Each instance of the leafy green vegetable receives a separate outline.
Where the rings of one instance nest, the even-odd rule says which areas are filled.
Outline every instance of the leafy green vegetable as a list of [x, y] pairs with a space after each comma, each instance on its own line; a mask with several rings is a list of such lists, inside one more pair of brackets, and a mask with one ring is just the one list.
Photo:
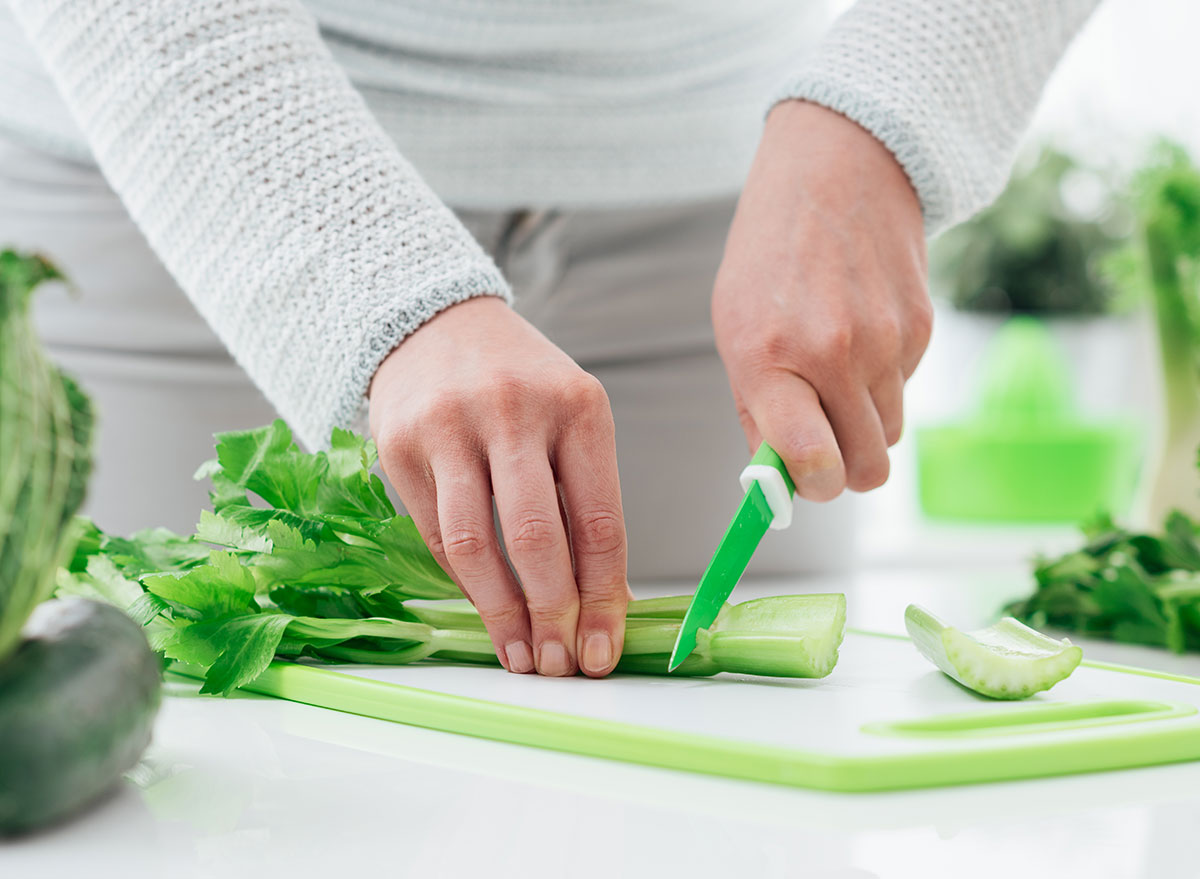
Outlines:
[[207, 561], [211, 549], [195, 539], [181, 537], [166, 529], [149, 529], [137, 532], [127, 539], [103, 533], [92, 521], [78, 518], [81, 535], [75, 547], [75, 553], [68, 567], [73, 571], [83, 571], [94, 555], [101, 554], [110, 559], [128, 576], [136, 577], [149, 573], [187, 569]]
[[458, 598], [462, 594], [430, 554], [410, 518], [397, 515], [378, 476], [371, 472], [377, 458], [374, 444], [348, 431], [334, 429], [330, 450], [309, 454], [298, 449], [285, 423], [279, 420], [268, 426], [252, 430], [223, 433], [216, 437], [217, 458], [202, 466], [196, 475], [209, 478], [214, 511], [202, 513], [195, 539], [229, 548], [254, 567], [267, 591], [286, 601], [288, 596], [317, 586], [344, 598], [352, 594], [359, 616], [395, 608], [408, 598]]
[[1126, 642], [1164, 646], [1176, 652], [1200, 649], [1200, 488], [1191, 477], [1200, 440], [1200, 170], [1181, 146], [1161, 142], [1135, 182], [1137, 219], [1141, 234], [1136, 244], [1116, 255], [1110, 268], [1120, 274], [1123, 285], [1147, 289], [1156, 313], [1166, 402], [1166, 432], [1153, 480], [1149, 514], [1152, 520], [1165, 517], [1163, 530], [1158, 533], [1137, 533], [1118, 528], [1107, 515], [1084, 527], [1087, 543], [1078, 551], [1036, 564], [1036, 593], [1011, 607], [1011, 612], [1035, 626], [1046, 625]]
[[1105, 515], [1084, 527], [1087, 543], [1080, 549], [1055, 559], [1041, 559], [1035, 569], [1036, 590], [1032, 596], [1009, 606], [1009, 612], [1036, 628], [1046, 626], [1124, 642], [1167, 647], [1176, 652], [1200, 649], [1200, 525], [1178, 510], [1169, 515], [1161, 534], [1133, 532], [1118, 527]]
[[94, 421], [89, 401], [79, 388], [48, 361], [31, 327], [29, 312], [32, 291], [44, 282], [62, 277], [47, 260], [6, 250], [0, 253], [0, 448], [5, 456], [0, 469], [0, 662], [10, 654], [19, 642], [21, 629], [35, 606], [50, 596], [55, 584], [55, 572], [72, 550], [78, 531], [72, 520], [82, 502], [91, 468], [90, 448]]
[[1174, 144], [1161, 142], [1135, 182], [1137, 216], [1141, 234], [1136, 244], [1120, 254], [1122, 281], [1131, 287], [1148, 288], [1156, 317], [1165, 401], [1166, 428], [1154, 473], [1149, 514], [1156, 519], [1175, 507], [1200, 516], [1200, 499], [1193, 484], [1181, 477], [1190, 473], [1200, 436], [1200, 170], [1182, 147]]
[[[217, 457], [200, 468], [197, 477], [210, 479], [213, 510], [202, 512], [195, 536], [182, 537], [158, 528], [124, 539], [108, 535], [89, 522], [70, 567], [59, 575], [59, 593], [106, 599], [148, 626], [151, 644], [168, 658], [206, 669], [204, 692], [227, 693], [260, 675], [274, 658], [401, 664], [430, 658], [497, 665], [495, 650], [479, 616], [463, 596], [433, 558], [410, 519], [396, 514], [378, 477], [370, 472], [376, 460], [374, 445], [346, 431], [335, 431], [330, 450], [310, 454], [299, 451], [282, 421], [263, 428], [217, 435]], [[682, 667], [683, 674], [712, 674], [718, 671], [817, 677], [830, 673], [846, 621], [843, 595], [764, 598], [726, 609]], [[621, 670], [664, 673], [689, 597], [631, 603]]]
[[[202, 692], [227, 694], [261, 674], [275, 657], [381, 664], [406, 664], [430, 658], [497, 666], [493, 645], [477, 612], [466, 601], [400, 605], [399, 617], [339, 617], [310, 616], [287, 612], [264, 596], [256, 583], [258, 568], [246, 565], [233, 553], [213, 551], [210, 562], [184, 572], [143, 576], [140, 587], [158, 604], [150, 606], [127, 588], [130, 581], [119, 578], [97, 589], [94, 582], [103, 571], [104, 556], [95, 556], [85, 576], [72, 575], [62, 581], [62, 593], [100, 595], [125, 607], [141, 621], [153, 607], [151, 642], [170, 659], [199, 666], [207, 670]], [[834, 667], [845, 624], [845, 599], [841, 594], [765, 597], [725, 608], [711, 628], [700, 633], [697, 648], [677, 673], [706, 676], [721, 671], [797, 677], [825, 677]], [[621, 671], [664, 674], [690, 596], [630, 603]]]
[[[944, 290], [956, 307], [970, 311], [1009, 313], [1099, 314], [1111, 310], [1117, 288], [1101, 269], [1101, 262], [1128, 233], [1128, 208], [1109, 175], [1081, 165], [1070, 156], [1047, 147], [1030, 162], [1021, 163], [1000, 198], [973, 219], [945, 233], [932, 245], [930, 255], [934, 290]], [[1081, 192], [1088, 196], [1086, 205], [1069, 195]]]
[[377, 460], [374, 444], [348, 431], [334, 428], [330, 449], [316, 454], [305, 453], [297, 447], [287, 426], [281, 419], [260, 429], [224, 433], [217, 436], [216, 459], [203, 465], [196, 475], [211, 478], [213, 486], [211, 495], [216, 513], [232, 506], [251, 506], [250, 491], [274, 508], [290, 512], [303, 519], [337, 516], [385, 519], [396, 515], [381, 480], [369, 470]]

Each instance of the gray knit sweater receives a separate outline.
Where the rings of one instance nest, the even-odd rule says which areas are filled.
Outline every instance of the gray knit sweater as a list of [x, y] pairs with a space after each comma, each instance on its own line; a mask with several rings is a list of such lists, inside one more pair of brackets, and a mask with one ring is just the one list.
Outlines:
[[826, 34], [822, 0], [457, 0], [43, 0], [9, 0], [11, 13], [0, 3], [0, 133], [65, 156], [98, 163], [159, 256], [251, 377], [309, 445], [322, 444], [331, 426], [354, 421], [372, 373], [389, 350], [438, 310], [474, 295], [509, 295], [503, 278], [446, 207], [616, 207], [687, 201], [736, 192], [752, 156], [765, 109], [780, 98], [806, 98], [833, 108], [868, 128], [896, 155], [916, 187], [930, 232], [967, 217], [1000, 190], [1018, 137], [1054, 64], [1098, 0], [862, 0]]

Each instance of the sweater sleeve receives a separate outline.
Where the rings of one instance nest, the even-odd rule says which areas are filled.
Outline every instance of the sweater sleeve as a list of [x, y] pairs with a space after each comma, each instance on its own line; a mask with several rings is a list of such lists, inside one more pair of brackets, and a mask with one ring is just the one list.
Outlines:
[[485, 253], [400, 154], [324, 47], [312, 18], [293, 0], [9, 0], [85, 134], [101, 169], [162, 261], [246, 372], [310, 447], [326, 444], [333, 425], [347, 425], [361, 415], [366, 388], [377, 366], [394, 346], [442, 308], [477, 295], [509, 296], [505, 280]]
[[1044, 85], [1064, 50], [1100, 0], [860, 0], [837, 21], [814, 55], [785, 81], [772, 100], [803, 99], [834, 109], [874, 134], [896, 157], [908, 175], [922, 203], [927, 230], [933, 234], [981, 209], [1000, 192], [1008, 175], [1018, 139], [1028, 123]]

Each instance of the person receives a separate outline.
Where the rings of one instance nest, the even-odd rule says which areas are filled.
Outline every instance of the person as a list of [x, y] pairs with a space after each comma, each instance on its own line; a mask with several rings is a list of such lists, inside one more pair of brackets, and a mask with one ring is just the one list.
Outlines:
[[902, 391], [931, 334], [924, 238], [969, 215], [997, 193], [1044, 81], [1097, 0], [861, 0], [829, 29], [821, 0], [680, 0], [672, 3], [372, 0], [11, 0], [0, 22], [0, 241], [40, 248], [60, 261], [83, 295], [41, 297], [39, 328], [98, 400], [103, 430], [91, 510], [108, 529], [194, 522], [198, 489], [181, 484], [217, 429], [254, 426], [278, 411], [310, 448], [327, 442], [332, 426], [370, 426], [385, 474], [434, 554], [479, 610], [509, 671], [605, 676], [619, 659], [629, 578], [696, 578], [737, 498], [736, 473], [762, 438], [782, 454], [805, 505], [791, 533], [761, 548], [759, 572], [794, 573], [848, 556], [846, 504], [808, 505], [881, 485], [902, 426]]

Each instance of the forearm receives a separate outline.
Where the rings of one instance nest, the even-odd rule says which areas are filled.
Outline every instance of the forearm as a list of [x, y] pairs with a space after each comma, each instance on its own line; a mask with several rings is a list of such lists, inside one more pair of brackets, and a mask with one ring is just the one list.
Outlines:
[[98, 163], [156, 252], [244, 368], [310, 446], [327, 441], [330, 426], [354, 419], [376, 366], [401, 339], [445, 306], [482, 293], [507, 295], [506, 284], [490, 260], [396, 150], [320, 42], [314, 23], [294, 0], [238, 0], [198, 3], [174, 0], [9, 0], [91, 144]]
[[1027, 125], [1045, 83], [1068, 44], [1100, 0], [861, 0], [836, 23], [814, 57], [784, 82], [774, 99], [802, 98], [831, 108], [862, 125], [886, 145], [907, 173], [921, 200], [927, 232], [934, 233], [973, 214], [998, 194], [1007, 177], [1017, 142]]

